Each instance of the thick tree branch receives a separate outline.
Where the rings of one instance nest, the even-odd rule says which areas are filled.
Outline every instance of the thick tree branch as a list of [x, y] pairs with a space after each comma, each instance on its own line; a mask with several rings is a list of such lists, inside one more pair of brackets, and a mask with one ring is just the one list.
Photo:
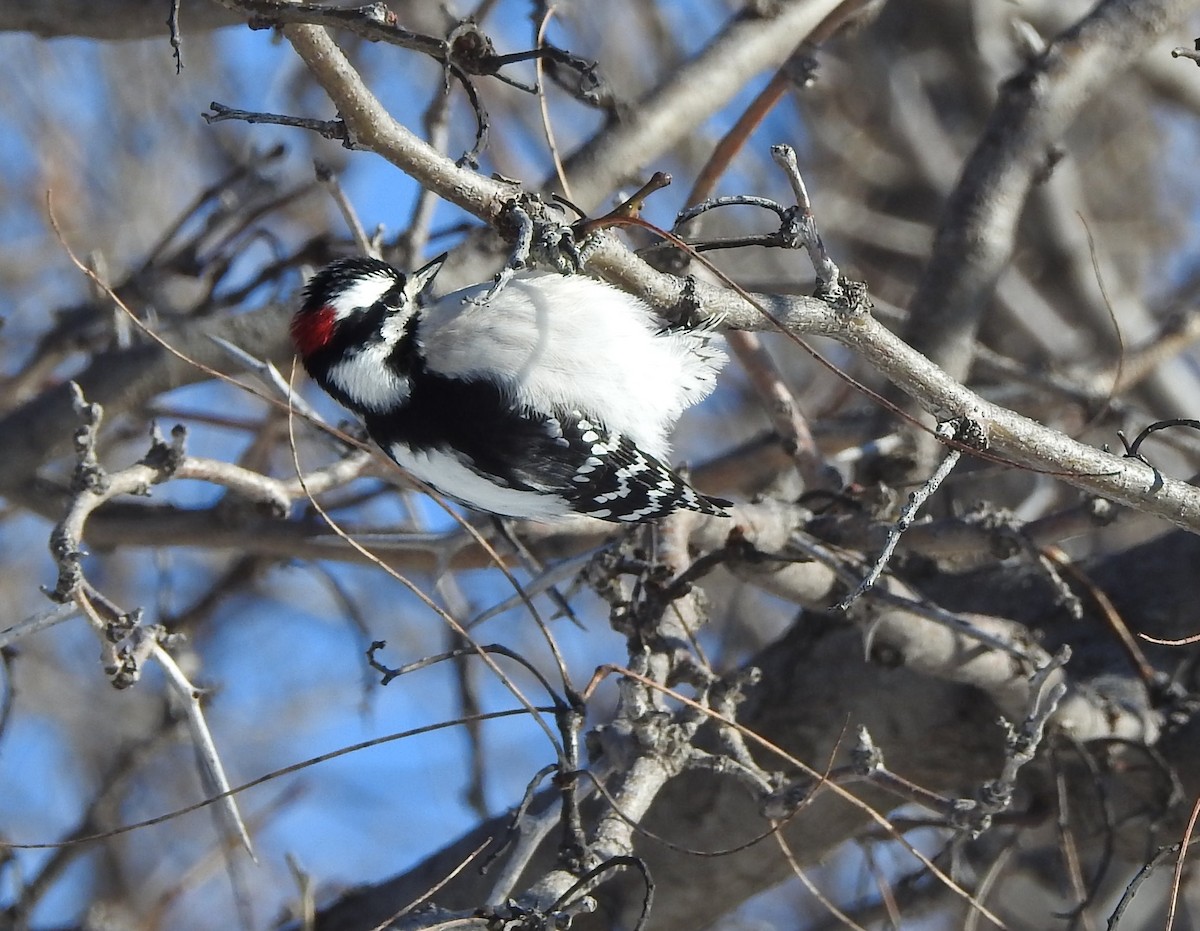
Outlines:
[[289, 25], [284, 27], [284, 34], [336, 107], [355, 145], [375, 151], [426, 187], [481, 219], [495, 221], [506, 202], [519, 195], [519, 189], [487, 178], [458, 166], [393, 118], [377, 99], [324, 28], [310, 25]]
[[[841, 310], [817, 299], [753, 293], [751, 297], [790, 333], [831, 337], [856, 350], [874, 368], [938, 418], [967, 417], [981, 424], [992, 452], [1053, 474], [1055, 478], [1200, 533], [1200, 488], [1161, 475], [1157, 470], [1078, 442], [1058, 431], [1041, 425], [1017, 413], [983, 399], [928, 360], [868, 313]], [[776, 326], [731, 290], [656, 272], [610, 239], [590, 254], [590, 266], [660, 308], [679, 307], [691, 300], [705, 317], [716, 316], [730, 329], [769, 330]]]
[[[780, 67], [803, 38], [807, 37], [843, 0], [782, 0], [772, 12], [757, 17], [745, 6], [707, 46], [680, 68], [673, 70], [660, 85], [632, 106], [619, 124], [604, 129], [570, 156], [564, 166], [576, 201], [584, 207], [593, 207], [656, 161], [682, 139], [694, 135], [709, 117], [723, 107], [753, 75]], [[556, 187], [549, 178], [544, 186]]]
[[1179, 27], [1198, 4], [1193, 0], [1105, 0], [1088, 16], [1053, 42], [1034, 62], [1004, 85], [1000, 99], [946, 206], [936, 237], [933, 252], [912, 303], [906, 334], [911, 343], [958, 380], [965, 378], [972, 358], [975, 335], [997, 281], [1013, 253], [1018, 221], [1031, 185], [1045, 166], [1051, 145], [1059, 140], [1088, 101], [1139, 57], [1166, 30]]
[[[74, 36], [105, 40], [123, 40], [161, 37], [165, 44], [168, 37], [166, 18], [169, 5], [157, 0], [108, 0], [100, 4], [82, 0], [50, 0], [34, 3], [23, 0], [0, 0], [0, 31], [29, 32], [44, 38]], [[186, 31], [207, 31], [244, 22], [244, 16], [225, 9], [213, 0], [183, 0], [181, 8], [181, 27]]]

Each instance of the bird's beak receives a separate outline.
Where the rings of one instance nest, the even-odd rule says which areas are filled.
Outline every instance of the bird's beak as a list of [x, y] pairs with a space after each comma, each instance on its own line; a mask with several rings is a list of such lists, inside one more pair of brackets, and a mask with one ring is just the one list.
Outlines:
[[405, 296], [413, 303], [419, 295], [434, 279], [446, 261], [448, 253], [443, 253], [425, 265], [411, 273], [407, 278], [404, 289]]

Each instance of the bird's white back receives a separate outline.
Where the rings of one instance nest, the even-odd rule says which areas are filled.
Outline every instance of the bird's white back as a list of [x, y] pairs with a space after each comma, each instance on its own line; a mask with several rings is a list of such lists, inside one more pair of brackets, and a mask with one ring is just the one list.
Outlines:
[[657, 334], [659, 324], [648, 305], [618, 289], [586, 277], [541, 274], [517, 277], [489, 303], [471, 303], [488, 292], [485, 284], [445, 296], [422, 311], [418, 339], [432, 369], [451, 377], [474, 378], [485, 372], [510, 386], [515, 397], [540, 410], [564, 406], [604, 420], [606, 427], [626, 434], [650, 454], [664, 458], [668, 452], [666, 433], [682, 410], [709, 394], [725, 355], [702, 336], [684, 332]]

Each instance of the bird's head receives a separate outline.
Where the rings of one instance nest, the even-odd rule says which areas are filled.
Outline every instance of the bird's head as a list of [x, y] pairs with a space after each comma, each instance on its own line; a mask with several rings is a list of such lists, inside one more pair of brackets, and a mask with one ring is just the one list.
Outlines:
[[307, 366], [322, 355], [342, 356], [355, 353], [367, 345], [398, 342], [417, 304], [418, 296], [437, 274], [446, 260], [446, 254], [442, 254], [426, 265], [406, 275], [383, 261], [366, 257], [338, 259], [313, 276], [305, 286], [302, 303], [291, 323], [291, 335], [295, 348]]

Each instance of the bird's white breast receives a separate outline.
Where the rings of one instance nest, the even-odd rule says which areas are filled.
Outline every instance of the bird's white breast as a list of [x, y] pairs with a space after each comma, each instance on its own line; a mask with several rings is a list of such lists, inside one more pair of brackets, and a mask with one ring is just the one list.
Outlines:
[[455, 456], [436, 449], [415, 450], [402, 444], [391, 444], [387, 451], [395, 462], [413, 475], [445, 495], [478, 509], [501, 515], [541, 520], [556, 520], [572, 515], [573, 511], [561, 496], [551, 493], [519, 490], [498, 485], [473, 471]]

